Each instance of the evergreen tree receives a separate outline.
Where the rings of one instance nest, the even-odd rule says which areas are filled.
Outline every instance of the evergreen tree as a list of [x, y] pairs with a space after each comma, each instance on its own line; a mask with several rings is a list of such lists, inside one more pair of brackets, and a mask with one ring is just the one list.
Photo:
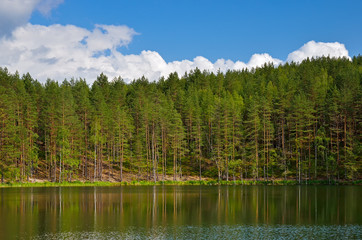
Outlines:
[[127, 84], [119, 77], [109, 81], [106, 75], [100, 74], [90, 87], [84, 79], [65, 81], [61, 84], [53, 80], [48, 80], [43, 85], [26, 73], [20, 78], [18, 73], [10, 74], [6, 68], [0, 69], [0, 180], [21, 181], [47, 177], [51, 181], [71, 180], [77, 178], [83, 180], [124, 180], [134, 176], [139, 180], [144, 179], [156, 181], [170, 177], [178, 180], [187, 175], [197, 175], [200, 180], [204, 177], [216, 178], [223, 180], [251, 178], [268, 180], [272, 178], [295, 178], [300, 182], [313, 179], [344, 180], [360, 179], [362, 174], [361, 151], [361, 78], [361, 55], [351, 60], [326, 58], [308, 59], [300, 63], [288, 63], [276, 67], [269, 65], [250, 70], [213, 73], [196, 69], [180, 77], [175, 73], [151, 83], [144, 77]]

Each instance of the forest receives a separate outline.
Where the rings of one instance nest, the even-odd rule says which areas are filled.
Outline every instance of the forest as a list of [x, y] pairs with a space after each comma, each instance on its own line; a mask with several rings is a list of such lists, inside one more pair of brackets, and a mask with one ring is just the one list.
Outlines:
[[361, 117], [362, 113], [362, 55], [349, 59], [321, 58], [304, 60], [300, 63], [286, 63], [277, 67], [267, 64], [260, 68], [248, 70], [213, 73], [196, 69], [182, 76], [175, 73], [153, 82], [143, 77], [126, 84], [121, 77], [110, 79], [102, 73], [94, 81], [91, 86], [83, 78], [60, 81], [48, 79], [45, 84], [33, 79], [29, 73], [22, 76], [17, 72], [11, 73], [5, 68], [0, 68], [0, 181], [27, 181], [41, 178], [54, 182], [72, 181], [77, 179], [91, 181], [107, 181], [110, 176], [119, 181], [126, 181], [125, 174], [132, 175], [134, 180], [161, 181], [167, 179], [182, 180], [184, 176], [194, 176], [200, 180], [205, 178], [228, 181], [244, 179], [293, 179], [298, 181], [324, 179], [350, 180], [361, 179], [362, 173]]

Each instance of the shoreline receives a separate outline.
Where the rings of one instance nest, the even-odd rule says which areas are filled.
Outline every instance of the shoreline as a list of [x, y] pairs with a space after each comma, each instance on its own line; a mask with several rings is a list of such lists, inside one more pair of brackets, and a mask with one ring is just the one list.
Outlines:
[[99, 181], [94, 182], [86, 181], [58, 182], [51, 182], [47, 181], [41, 182], [9, 182], [0, 184], [0, 188], [32, 187], [87, 187], [106, 186], [110, 187], [125, 186], [160, 186], [164, 185], [169, 186], [192, 186], [190, 185], [199, 186], [231, 186], [235, 185], [242, 186], [249, 186], [253, 185], [258, 186], [286, 186], [327, 185], [362, 185], [362, 180], [347, 181], [343, 180], [342, 181], [332, 180], [311, 180], [303, 181], [299, 182], [295, 180], [271, 180], [267, 181], [261, 180], [247, 180], [227, 181], [207, 180], [190, 180], [186, 181], [143, 181], [119, 182]]

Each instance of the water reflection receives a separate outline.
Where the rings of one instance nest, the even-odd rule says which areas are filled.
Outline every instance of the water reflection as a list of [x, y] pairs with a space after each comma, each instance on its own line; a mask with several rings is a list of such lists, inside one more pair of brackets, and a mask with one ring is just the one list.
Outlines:
[[226, 225], [224, 226], [199, 227], [189, 226], [157, 227], [149, 229], [138, 227], [139, 228], [131, 227], [124, 231], [94, 232], [71, 232], [49, 233], [34, 237], [34, 239], [103, 239], [107, 240], [114, 239], [187, 239], [271, 239], [356, 239], [361, 239], [362, 235], [362, 227], [358, 225], [352, 225], [338, 226], [334, 225], [328, 226], [294, 226], [290, 225], [268, 226], [267, 225], [255, 226], [244, 225], [238, 226], [230, 226]]
[[362, 196], [362, 186], [204, 186], [141, 186], [133, 187], [125, 186], [123, 187], [25, 188], [0, 189], [0, 232], [2, 236], [14, 237], [45, 236], [52, 238], [53, 234], [78, 234], [76, 238], [91, 238], [78, 235], [82, 233], [105, 233], [109, 234], [113, 232], [133, 234], [137, 234], [137, 229], [147, 231], [148, 238], [157, 238], [163, 235], [156, 229], [163, 229], [164, 236], [178, 236], [181, 230], [188, 232], [202, 231], [211, 232], [219, 226], [227, 226], [235, 231], [241, 231], [247, 233], [249, 228], [265, 227], [285, 230], [286, 225], [298, 229], [302, 226], [311, 227], [316, 225], [326, 229], [338, 226], [343, 233], [350, 228], [342, 230], [341, 226], [352, 226], [360, 232], [362, 223], [362, 208], [358, 201]]

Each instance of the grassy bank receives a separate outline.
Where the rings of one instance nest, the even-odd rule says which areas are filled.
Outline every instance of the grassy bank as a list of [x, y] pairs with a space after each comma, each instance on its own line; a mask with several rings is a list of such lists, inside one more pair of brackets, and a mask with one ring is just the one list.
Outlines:
[[47, 182], [9, 182], [1, 184], [0, 183], [0, 187], [70, 187], [74, 186], [75, 187], [80, 186], [78, 187], [89, 186], [120, 186], [121, 184], [122, 183], [104, 182], [83, 182], [79, 181], [67, 182], [51, 182], [45, 181]]
[[15, 182], [9, 182], [1, 184], [0, 183], [0, 187], [6, 188], [9, 187], [73, 187], [96, 186], [143, 186], [166, 185], [206, 185], [210, 186], [225, 185], [267, 185], [272, 186], [303, 185], [362, 185], [362, 180], [350, 181], [322, 180], [318, 180], [304, 181], [300, 183], [295, 180], [271, 180], [267, 181], [261, 180], [226, 181], [206, 180], [204, 181], [160, 181], [156, 182], [150, 181], [142, 181], [120, 182], [108, 182], [104, 181], [98, 182], [83, 182], [79, 181], [67, 182]]

